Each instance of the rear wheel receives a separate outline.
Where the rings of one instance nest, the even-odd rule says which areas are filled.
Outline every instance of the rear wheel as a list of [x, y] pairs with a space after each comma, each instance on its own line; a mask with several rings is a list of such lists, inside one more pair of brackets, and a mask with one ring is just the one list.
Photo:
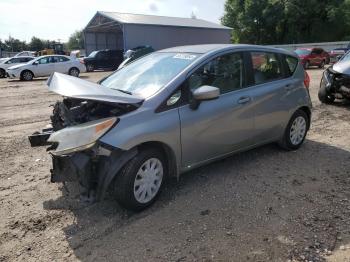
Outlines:
[[327, 90], [325, 86], [321, 86], [318, 92], [318, 97], [321, 102], [327, 104], [333, 103], [335, 100], [335, 96], [327, 91]]
[[295, 150], [299, 148], [301, 146], [305, 139], [308, 130], [309, 124], [309, 118], [306, 113], [302, 110], [297, 110], [293, 115], [290, 120], [288, 124], [283, 137], [279, 143], [279, 145], [283, 148], [287, 150]]
[[32, 80], [34, 76], [32, 72], [27, 70], [26, 70], [22, 72], [21, 75], [21, 80], [27, 81], [31, 81]]
[[73, 69], [72, 67], [69, 71], [69, 75], [77, 77], [79, 76], [80, 72], [78, 68], [73, 67]]
[[114, 186], [116, 199], [124, 208], [135, 211], [140, 211], [148, 207], [155, 201], [161, 190], [166, 172], [165, 160], [162, 154], [158, 151], [154, 149], [147, 149], [139, 152], [138, 155], [129, 161], [116, 177]]

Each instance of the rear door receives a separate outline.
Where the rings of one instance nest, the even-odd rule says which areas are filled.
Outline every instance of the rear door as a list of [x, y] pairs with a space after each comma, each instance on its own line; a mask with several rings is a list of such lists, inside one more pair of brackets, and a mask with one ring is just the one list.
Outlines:
[[55, 72], [66, 73], [68, 73], [69, 68], [70, 70], [71, 60], [63, 56], [55, 56], [56, 63], [55, 64]]
[[[285, 122], [289, 115], [290, 105], [289, 96], [298, 83], [298, 81], [291, 77], [286, 77], [288, 73], [285, 68], [285, 64], [282, 60], [284, 56], [277, 53], [257, 51], [259, 52], [250, 52], [251, 56], [252, 66], [249, 68], [252, 70], [250, 75], [253, 76], [254, 86], [250, 87], [252, 99], [251, 105], [255, 112], [254, 124], [255, 128], [254, 143], [257, 144], [261, 144], [279, 138], [285, 127]], [[299, 61], [294, 57], [295, 67]]]
[[192, 166], [249, 146], [254, 132], [253, 128], [254, 120], [254, 112], [251, 106], [251, 93], [246, 87], [246, 83], [244, 57], [244, 53], [238, 52], [217, 56], [190, 74], [186, 82], [190, 93], [204, 85], [210, 85], [219, 88], [221, 94], [219, 98], [211, 101], [202, 101], [197, 109], [192, 109], [187, 105], [179, 108], [181, 127], [182, 161], [182, 165], [184, 169], [188, 168]]

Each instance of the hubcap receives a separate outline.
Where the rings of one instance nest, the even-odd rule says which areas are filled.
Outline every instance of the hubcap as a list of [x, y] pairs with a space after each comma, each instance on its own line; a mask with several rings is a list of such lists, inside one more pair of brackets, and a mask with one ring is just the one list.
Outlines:
[[293, 145], [299, 145], [302, 141], [303, 140], [306, 133], [306, 121], [304, 117], [300, 116], [293, 121], [290, 131], [290, 140]]
[[156, 158], [151, 158], [144, 162], [139, 169], [136, 176], [134, 183], [134, 195], [136, 199], [139, 203], [147, 203], [155, 197], [159, 190], [162, 182], [163, 174], [163, 168], [162, 164], [160, 160]]
[[31, 77], [31, 73], [27, 72], [24, 72], [23, 76], [25, 80], [31, 80], [32, 76]]
[[76, 69], [72, 69], [71, 71], [71, 75], [74, 76], [78, 76], [79, 73], [78, 72]]

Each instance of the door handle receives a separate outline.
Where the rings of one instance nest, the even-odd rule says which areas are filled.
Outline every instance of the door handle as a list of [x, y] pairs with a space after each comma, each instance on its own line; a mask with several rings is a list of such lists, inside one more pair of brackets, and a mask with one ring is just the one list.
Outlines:
[[246, 96], [247, 97], [243, 97], [239, 98], [238, 103], [241, 104], [245, 104], [251, 101], [251, 98]]

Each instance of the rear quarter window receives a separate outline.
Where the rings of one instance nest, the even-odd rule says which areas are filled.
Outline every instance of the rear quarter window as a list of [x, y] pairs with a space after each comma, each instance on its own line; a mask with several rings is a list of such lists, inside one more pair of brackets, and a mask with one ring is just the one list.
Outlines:
[[258, 52], [251, 52], [251, 57], [253, 68], [255, 84], [261, 84], [284, 78], [283, 77], [283, 75], [281, 66], [278, 55], [274, 53], [256, 51]]
[[287, 72], [288, 76], [292, 76], [296, 70], [298, 63], [298, 59], [294, 57], [290, 56], [284, 56], [287, 67]]

